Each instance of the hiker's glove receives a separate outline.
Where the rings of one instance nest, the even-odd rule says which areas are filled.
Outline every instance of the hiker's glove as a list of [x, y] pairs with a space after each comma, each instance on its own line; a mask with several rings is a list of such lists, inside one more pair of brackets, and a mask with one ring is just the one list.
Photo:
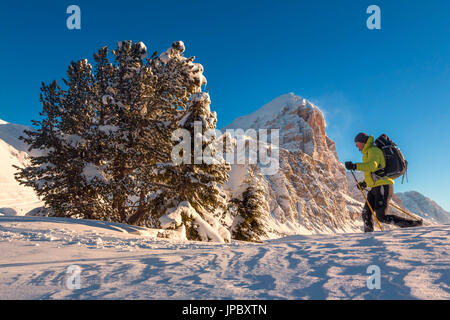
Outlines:
[[345, 166], [347, 170], [356, 170], [356, 164], [352, 163], [351, 161], [347, 161], [346, 163], [345, 161]]
[[367, 186], [366, 182], [364, 181], [360, 182], [358, 182], [358, 184], [361, 189], [365, 189]]

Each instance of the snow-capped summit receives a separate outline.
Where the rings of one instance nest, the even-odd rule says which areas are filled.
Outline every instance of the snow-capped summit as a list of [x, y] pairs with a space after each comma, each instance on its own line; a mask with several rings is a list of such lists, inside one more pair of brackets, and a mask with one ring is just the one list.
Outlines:
[[314, 159], [322, 162], [326, 165], [328, 170], [333, 171], [336, 179], [341, 183], [346, 183], [345, 170], [339, 162], [337, 156], [335, 143], [326, 135], [326, 125], [323, 113], [319, 108], [309, 101], [292, 93], [288, 93], [277, 98], [266, 104], [254, 112], [248, 115], [240, 117], [222, 129], [241, 129], [245, 130], [250, 128], [257, 129], [279, 129], [280, 141], [280, 147], [285, 149], [290, 152], [296, 152], [301, 151]]
[[405, 208], [417, 214], [426, 219], [430, 219], [434, 222], [441, 223], [450, 223], [450, 213], [446, 211], [442, 208], [434, 201], [428, 198], [420, 193], [416, 191], [407, 191], [409, 192], [397, 193], [396, 194], [401, 200]]
[[297, 96], [292, 93], [288, 93], [280, 96], [266, 104], [249, 115], [239, 117], [222, 129], [241, 129], [245, 130], [250, 128], [257, 129], [280, 129], [280, 143], [282, 147], [291, 151], [296, 151], [299, 149], [314, 157], [316, 142], [318, 141], [313, 141], [314, 137], [314, 133], [317, 133], [317, 138], [325, 136], [325, 124], [324, 117], [320, 109], [306, 99]]
[[[259, 127], [263, 126], [266, 122], [273, 120], [275, 114], [279, 114], [283, 108], [307, 104], [312, 107], [313, 105], [306, 100], [292, 93], [288, 93], [280, 96], [276, 98], [250, 114], [236, 118], [233, 122], [224, 128], [241, 128], [245, 129], [250, 128]], [[265, 125], [269, 125], [268, 123]]]

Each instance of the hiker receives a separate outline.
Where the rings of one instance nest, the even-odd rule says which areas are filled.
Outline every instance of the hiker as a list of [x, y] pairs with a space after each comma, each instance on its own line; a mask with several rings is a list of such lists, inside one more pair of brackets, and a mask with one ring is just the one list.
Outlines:
[[374, 143], [374, 137], [361, 132], [354, 139], [356, 146], [363, 155], [361, 163], [353, 163], [350, 161], [345, 162], [345, 166], [347, 170], [355, 170], [364, 172], [364, 181], [358, 183], [362, 190], [367, 187], [371, 188], [367, 195], [367, 201], [363, 209], [362, 216], [364, 223], [364, 232], [371, 232], [374, 230], [371, 212], [367, 203], [368, 201], [380, 222], [388, 223], [392, 223], [402, 228], [422, 225], [422, 218], [418, 221], [411, 220], [399, 217], [395, 215], [387, 215], [389, 204], [393, 194], [393, 188], [394, 180], [382, 174], [382, 170], [386, 165], [385, 158], [382, 151]]

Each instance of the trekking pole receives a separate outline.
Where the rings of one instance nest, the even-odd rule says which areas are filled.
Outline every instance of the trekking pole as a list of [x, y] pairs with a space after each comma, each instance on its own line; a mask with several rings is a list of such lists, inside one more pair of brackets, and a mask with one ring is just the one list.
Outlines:
[[398, 210], [404, 213], [414, 219], [419, 220], [420, 220], [420, 219], [416, 217], [404, 210], [399, 207], [393, 203], [392, 202], [389, 204]]
[[358, 188], [361, 192], [368, 206], [376, 221], [381, 231], [383, 231], [381, 224], [375, 214], [363, 190], [359, 184], [357, 180], [355, 175], [354, 174], [352, 169], [351, 171], [350, 171], [352, 175], [355, 180], [356, 184]]

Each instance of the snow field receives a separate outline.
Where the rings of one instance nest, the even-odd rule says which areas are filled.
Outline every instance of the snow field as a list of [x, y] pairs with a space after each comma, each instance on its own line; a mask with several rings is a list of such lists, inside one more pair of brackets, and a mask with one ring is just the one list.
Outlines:
[[[368, 234], [358, 233], [349, 234], [294, 236], [268, 241], [261, 244], [234, 242], [227, 244], [182, 241], [156, 238], [157, 230], [152, 230], [105, 222], [57, 218], [12, 216], [0, 218], [0, 299], [450, 299], [449, 225], [393, 230]], [[374, 264], [380, 268], [380, 289], [368, 289], [367, 282], [370, 276], [366, 269]], [[68, 289], [67, 282], [70, 275], [67, 271], [72, 264], [80, 267], [80, 289]]]

